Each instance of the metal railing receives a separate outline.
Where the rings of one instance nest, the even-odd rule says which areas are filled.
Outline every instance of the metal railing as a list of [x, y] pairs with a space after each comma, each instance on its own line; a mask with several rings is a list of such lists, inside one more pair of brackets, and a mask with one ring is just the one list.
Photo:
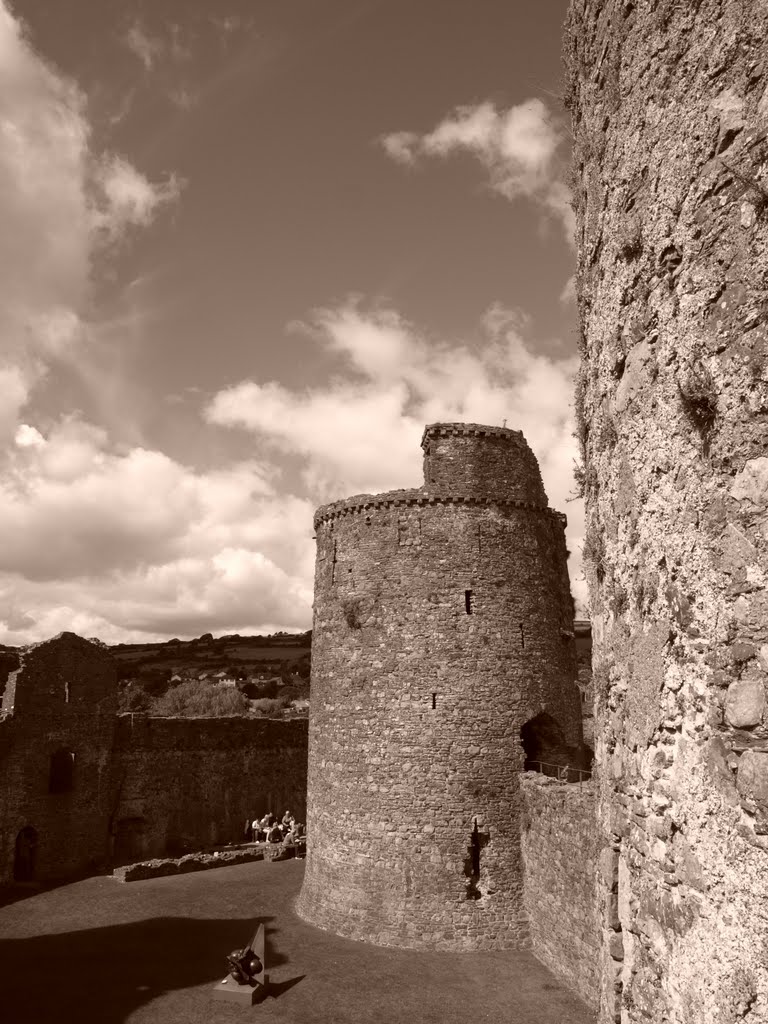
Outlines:
[[558, 781], [568, 783], [574, 781], [578, 781], [580, 790], [582, 782], [592, 777], [592, 772], [589, 770], [585, 770], [567, 765], [564, 766], [537, 760], [531, 760], [526, 763], [532, 765], [537, 765], [540, 767], [532, 769], [528, 768], [524, 769], [538, 771], [546, 776], [556, 778]]

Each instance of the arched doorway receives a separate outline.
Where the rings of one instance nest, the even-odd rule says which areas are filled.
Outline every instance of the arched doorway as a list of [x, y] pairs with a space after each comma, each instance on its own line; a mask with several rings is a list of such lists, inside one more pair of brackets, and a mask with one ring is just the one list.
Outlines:
[[21, 829], [16, 838], [13, 877], [16, 882], [27, 882], [34, 881], [36, 876], [36, 868], [38, 837], [37, 831], [32, 826], [26, 826]]

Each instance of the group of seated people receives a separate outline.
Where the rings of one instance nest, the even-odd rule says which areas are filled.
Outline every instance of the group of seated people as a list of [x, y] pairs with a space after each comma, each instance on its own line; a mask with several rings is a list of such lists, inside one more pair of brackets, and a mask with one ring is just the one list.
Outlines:
[[306, 839], [305, 826], [297, 822], [291, 812], [287, 810], [279, 823], [276, 816], [270, 812], [266, 814], [260, 819], [247, 820], [245, 826], [245, 842], [295, 843]]

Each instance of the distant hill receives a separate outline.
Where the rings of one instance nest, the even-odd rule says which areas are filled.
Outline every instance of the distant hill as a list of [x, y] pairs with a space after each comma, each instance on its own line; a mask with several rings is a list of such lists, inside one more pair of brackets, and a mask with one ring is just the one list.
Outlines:
[[[189, 641], [174, 639], [161, 643], [112, 645], [109, 649], [117, 663], [121, 710], [166, 714], [202, 713], [198, 709], [208, 707], [211, 714], [224, 713], [257, 714], [305, 714], [309, 692], [311, 631], [300, 634], [279, 633], [272, 635], [243, 636], [232, 634], [216, 638], [210, 633]], [[228, 689], [227, 701], [221, 691]], [[231, 711], [215, 710], [224, 707]]]
[[118, 664], [118, 678], [123, 679], [144, 670], [170, 670], [172, 674], [231, 671], [233, 675], [294, 673], [300, 675], [305, 668], [307, 677], [311, 644], [311, 631], [297, 634], [279, 633], [272, 635], [243, 636], [231, 634], [215, 638], [209, 633], [188, 641], [174, 639], [158, 643], [110, 645], [109, 649]]
[[[201, 687], [231, 688], [242, 694], [251, 713], [296, 713], [295, 703], [305, 704], [309, 694], [311, 631], [297, 634], [279, 632], [272, 635], [245, 636], [230, 634], [216, 638], [210, 633], [188, 641], [173, 639], [165, 642], [105, 645], [117, 664], [117, 677], [120, 690], [120, 711], [152, 711], [154, 704], [170, 690], [184, 683], [199, 682]], [[18, 649], [0, 645], [0, 697], [8, 674], [18, 665]]]

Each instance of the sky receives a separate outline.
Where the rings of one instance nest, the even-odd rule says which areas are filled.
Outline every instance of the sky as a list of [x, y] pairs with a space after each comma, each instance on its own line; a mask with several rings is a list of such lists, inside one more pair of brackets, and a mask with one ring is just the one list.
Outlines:
[[570, 135], [562, 102], [561, 28], [567, 0], [245, 0], [0, 0], [0, 449], [0, 643], [24, 645], [68, 629], [109, 643], [310, 628], [314, 561], [313, 510], [345, 495], [421, 485], [421, 432], [427, 422], [467, 420], [522, 429], [539, 460], [551, 506], [567, 513], [572, 588], [579, 604], [586, 598], [581, 568], [583, 509], [574, 492], [573, 379], [577, 364], [573, 224], [566, 185]]

